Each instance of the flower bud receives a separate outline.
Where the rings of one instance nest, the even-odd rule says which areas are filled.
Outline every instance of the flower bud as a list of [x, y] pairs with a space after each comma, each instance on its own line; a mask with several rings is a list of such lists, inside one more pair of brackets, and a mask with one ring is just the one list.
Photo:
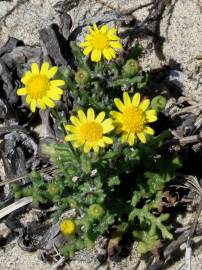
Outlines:
[[166, 98], [160, 95], [159, 95], [155, 97], [154, 97], [151, 102], [151, 106], [153, 110], [154, 109], [158, 112], [163, 110], [165, 107], [167, 102]]
[[128, 59], [122, 69], [122, 72], [124, 76], [128, 77], [132, 77], [138, 73], [139, 69], [139, 65], [137, 61], [138, 60], [133, 59], [129, 59], [129, 61]]
[[90, 77], [88, 72], [84, 69], [78, 69], [78, 70], [75, 75], [75, 81], [81, 86], [85, 86], [89, 81]]
[[94, 204], [90, 206], [88, 210], [88, 213], [91, 218], [95, 219], [99, 219], [103, 216], [105, 212], [102, 206], [98, 204]]

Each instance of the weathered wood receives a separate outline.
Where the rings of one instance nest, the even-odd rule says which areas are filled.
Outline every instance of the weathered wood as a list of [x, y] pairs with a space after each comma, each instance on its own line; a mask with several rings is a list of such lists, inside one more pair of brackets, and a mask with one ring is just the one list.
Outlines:
[[30, 195], [29, 197], [25, 197], [21, 199], [6, 207], [0, 210], [0, 219], [4, 218], [6, 216], [12, 212], [32, 202], [32, 198]]

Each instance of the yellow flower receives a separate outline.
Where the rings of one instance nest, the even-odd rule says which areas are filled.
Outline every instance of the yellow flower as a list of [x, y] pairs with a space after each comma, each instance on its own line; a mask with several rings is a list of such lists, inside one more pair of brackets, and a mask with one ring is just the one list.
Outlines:
[[99, 62], [101, 60], [102, 54], [109, 62], [112, 58], [116, 58], [116, 53], [115, 49], [123, 49], [121, 43], [119, 42], [120, 38], [116, 35], [117, 30], [114, 28], [108, 30], [108, 29], [107, 25], [103, 25], [99, 30], [96, 24], [93, 24], [93, 28], [89, 27], [89, 31], [90, 33], [85, 36], [85, 42], [80, 43], [79, 46], [82, 47], [86, 47], [83, 51], [84, 55], [88, 56], [91, 52], [91, 60], [95, 62]]
[[64, 219], [60, 224], [60, 231], [65, 235], [70, 236], [74, 234], [75, 234], [76, 230], [76, 226], [75, 222], [69, 219]]
[[63, 89], [58, 88], [66, 83], [62, 80], [51, 80], [59, 69], [55, 66], [49, 69], [49, 64], [46, 62], [44, 62], [40, 70], [37, 63], [32, 63], [31, 67], [31, 71], [27, 71], [22, 78], [21, 81], [25, 86], [17, 90], [17, 95], [22, 96], [26, 95], [26, 102], [30, 107], [32, 112], [35, 112], [37, 106], [43, 110], [46, 109], [46, 106], [51, 107], [51, 108], [55, 106], [54, 100], [60, 100], [63, 93]]
[[65, 139], [67, 141], [74, 141], [73, 147], [79, 147], [83, 145], [84, 145], [84, 152], [88, 153], [91, 149], [92, 147], [95, 152], [99, 152], [99, 147], [105, 147], [106, 144], [110, 144], [114, 143], [112, 139], [104, 135], [108, 133], [114, 129], [114, 127], [112, 124], [112, 119], [110, 118], [104, 120], [105, 116], [105, 112], [100, 112], [95, 119], [95, 114], [93, 109], [89, 108], [87, 112], [87, 115], [81, 110], [78, 111], [78, 118], [74, 116], [71, 116], [70, 119], [73, 124], [74, 125], [66, 125], [66, 130], [71, 132], [72, 134], [66, 136]]
[[128, 141], [129, 145], [133, 145], [137, 136], [142, 143], [146, 143], [146, 138], [145, 134], [154, 135], [154, 131], [151, 127], [147, 126], [148, 123], [156, 121], [157, 119], [156, 111], [152, 109], [148, 110], [150, 103], [149, 99], [143, 100], [140, 104], [140, 94], [138, 93], [135, 94], [131, 100], [127, 92], [123, 92], [123, 103], [120, 99], [116, 98], [114, 100], [116, 106], [120, 112], [116, 111], [112, 111], [110, 114], [114, 119], [114, 124], [116, 128], [116, 132], [119, 134], [122, 133], [122, 141], [124, 142]]

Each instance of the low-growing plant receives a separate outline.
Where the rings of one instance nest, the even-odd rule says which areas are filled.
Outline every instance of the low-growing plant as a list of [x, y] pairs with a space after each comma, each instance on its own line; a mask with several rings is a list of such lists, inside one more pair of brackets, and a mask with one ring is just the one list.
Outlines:
[[[141, 69], [137, 59], [141, 54], [141, 48], [137, 43], [126, 55], [122, 54], [116, 59], [116, 49], [122, 50], [122, 46], [114, 28], [109, 30], [106, 25], [98, 28], [95, 24], [81, 46], [85, 47], [83, 52], [86, 56], [91, 53], [91, 59], [84, 57], [81, 50], [75, 43], [71, 43], [71, 47], [75, 60], [75, 70], [68, 68], [58, 75], [59, 79], [48, 82], [57, 70], [52, 67], [48, 72], [48, 65], [43, 63], [41, 71], [33, 63], [32, 72], [27, 72], [22, 82], [27, 86], [17, 91], [18, 95], [27, 95], [26, 102], [31, 105], [31, 111], [35, 111], [36, 105], [43, 110], [46, 106], [53, 107], [49, 99], [59, 100], [63, 91], [60, 87], [65, 83], [67, 90], [73, 99], [73, 105], [70, 119], [58, 119], [65, 133], [63, 142], [55, 141], [51, 143], [42, 145], [42, 152], [48, 156], [51, 162], [57, 169], [55, 175], [51, 180], [47, 181], [37, 172], [32, 173], [32, 185], [27, 187], [14, 186], [16, 197], [32, 195], [34, 201], [42, 203], [51, 202], [58, 205], [58, 209], [53, 216], [55, 220], [60, 222], [60, 230], [70, 241], [59, 249], [66, 256], [72, 256], [75, 251], [85, 248], [92, 248], [97, 238], [104, 234], [113, 240], [114, 238], [117, 245], [126, 234], [130, 234], [139, 241], [138, 249], [142, 254], [159, 246], [162, 239], [172, 239], [169, 224], [169, 214], [158, 211], [165, 187], [175, 175], [175, 171], [181, 166], [179, 158], [173, 154], [163, 155], [161, 150], [164, 140], [171, 135], [168, 131], [161, 130], [158, 135], [154, 137], [154, 129], [150, 125], [157, 120], [157, 113], [163, 109], [166, 103], [165, 97], [155, 96], [151, 102], [148, 98], [141, 100], [140, 92], [146, 85], [148, 78]], [[74, 208], [74, 217], [60, 219], [64, 212]], [[101, 57], [105, 57], [109, 61], [104, 61]]]

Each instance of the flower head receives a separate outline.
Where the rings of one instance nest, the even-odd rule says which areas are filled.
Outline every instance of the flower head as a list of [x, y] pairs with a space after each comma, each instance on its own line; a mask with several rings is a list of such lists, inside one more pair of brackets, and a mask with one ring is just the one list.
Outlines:
[[76, 226], [75, 222], [69, 219], [64, 219], [60, 224], [60, 231], [65, 235], [70, 236], [75, 234], [76, 230]]
[[105, 147], [106, 144], [111, 144], [113, 143], [112, 139], [104, 135], [108, 133], [114, 129], [114, 127], [112, 124], [112, 119], [110, 118], [104, 120], [105, 116], [105, 112], [101, 112], [95, 117], [94, 109], [90, 108], [89, 108], [87, 112], [87, 115], [81, 110], [78, 111], [78, 117], [72, 116], [71, 115], [70, 119], [73, 124], [74, 125], [66, 125], [66, 130], [71, 132], [72, 134], [66, 136], [65, 139], [67, 141], [74, 141], [74, 147], [79, 147], [83, 145], [84, 147], [84, 152], [88, 153], [93, 147], [94, 152], [99, 152], [99, 147]]
[[116, 57], [116, 53], [115, 49], [122, 49], [122, 46], [120, 42], [120, 38], [116, 35], [117, 30], [115, 28], [109, 29], [108, 29], [107, 25], [104, 25], [99, 29], [95, 23], [93, 27], [89, 27], [89, 31], [90, 33], [86, 35], [85, 40], [85, 42], [80, 43], [79, 47], [86, 47], [83, 51], [84, 55], [89, 55], [91, 52], [91, 60], [95, 62], [99, 62], [101, 59], [102, 55], [109, 61], [114, 58]]
[[21, 81], [24, 85], [24, 87], [17, 90], [17, 95], [22, 96], [26, 95], [26, 102], [30, 107], [32, 112], [35, 112], [37, 106], [43, 110], [47, 107], [45, 106], [52, 107], [56, 106], [53, 100], [60, 100], [63, 93], [63, 89], [58, 88], [66, 83], [62, 80], [50, 80], [56, 73], [58, 69], [56, 66], [49, 68], [49, 64], [45, 61], [42, 66], [40, 70], [37, 63], [32, 63], [31, 67], [31, 71], [27, 71], [22, 78]]
[[122, 133], [122, 141], [128, 141], [129, 145], [133, 145], [137, 136], [142, 143], [146, 143], [146, 139], [145, 134], [154, 135], [154, 130], [146, 124], [153, 122], [157, 120], [156, 111], [152, 109], [148, 110], [150, 103], [149, 99], [143, 100], [140, 104], [140, 94], [138, 93], [135, 94], [131, 100], [127, 92], [123, 92], [123, 103], [120, 99], [116, 98], [114, 100], [116, 106], [120, 112], [116, 111], [113, 111], [110, 113], [114, 119], [114, 124], [116, 127], [116, 133]]
[[93, 204], [89, 207], [88, 212], [89, 216], [94, 219], [99, 219], [103, 216], [105, 212], [103, 208], [100, 204]]

